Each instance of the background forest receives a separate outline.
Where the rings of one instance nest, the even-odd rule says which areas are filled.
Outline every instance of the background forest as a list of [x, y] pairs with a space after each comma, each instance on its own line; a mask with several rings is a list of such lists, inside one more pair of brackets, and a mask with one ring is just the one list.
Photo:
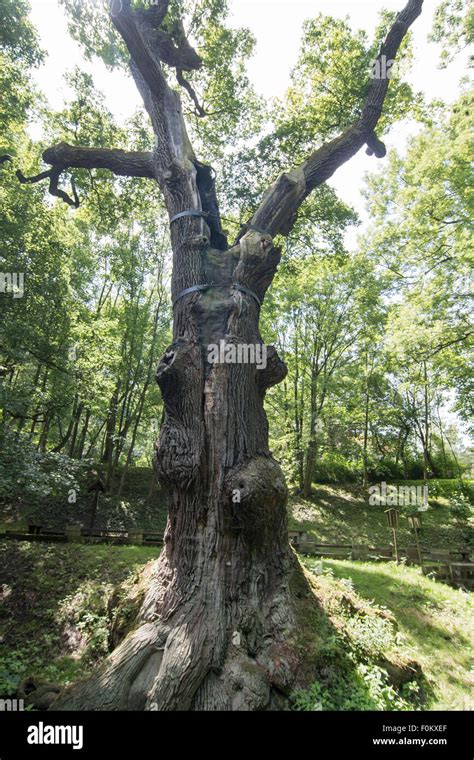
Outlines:
[[[472, 189], [471, 143], [472, 95], [466, 80], [456, 104], [428, 103], [397, 75], [392, 84], [384, 118], [416, 118], [420, 127], [402, 155], [392, 150], [381, 167], [367, 176], [364, 192], [371, 224], [352, 246], [346, 233], [360, 223], [357, 215], [328, 184], [307, 200], [291, 237], [282, 241], [283, 261], [263, 308], [264, 336], [278, 348], [289, 368], [287, 379], [268, 394], [267, 408], [274, 453], [297, 492], [309, 497], [313, 483], [358, 483], [391, 479], [460, 478], [470, 470], [468, 432], [471, 415], [472, 368], [469, 364]], [[0, 353], [1, 395], [1, 498], [5, 504], [71, 502], [70, 489], [81, 490], [81, 477], [93, 464], [101, 469], [109, 493], [121, 498], [132, 466], [152, 468], [153, 446], [161, 419], [161, 399], [153, 378], [156, 364], [170, 338], [169, 255], [168, 224], [158, 193], [141, 179], [122, 181], [105, 170], [75, 170], [72, 178], [81, 201], [78, 210], [50, 197], [44, 184], [19, 184], [15, 169], [27, 176], [40, 172], [41, 149], [56, 142], [149, 150], [152, 139], [142, 110], [122, 125], [116, 122], [90, 75], [76, 67], [68, 73], [70, 99], [60, 111], [53, 111], [34, 86], [29, 72], [45, 59], [23, 0], [8, 0], [0, 5], [1, 103], [0, 107], [1, 199], [1, 271], [24, 274], [24, 293], [1, 292]], [[307, 145], [323, 141], [341, 127], [340, 102], [358, 104], [363, 76], [376, 50], [344, 20], [320, 16], [306, 23], [300, 53], [286, 97], [265, 104], [254, 92], [244, 72], [256, 40], [244, 28], [229, 33], [218, 13], [204, 18], [209, 56], [217, 58], [226, 34], [226, 52], [212, 80], [197, 81], [205, 108], [223, 114], [213, 121], [199, 118], [189, 104], [188, 119], [202, 155], [218, 155], [220, 172], [233, 189], [226, 193], [225, 223], [231, 233], [238, 221], [232, 202], [251, 211], [277, 166], [304, 155]], [[441, 5], [432, 37], [441, 40], [449, 20], [453, 37], [441, 65], [472, 35], [470, 12], [452, 17], [459, 3]], [[381, 15], [378, 39], [386, 26], [387, 15]], [[410, 41], [405, 46], [405, 64], [411, 62]], [[237, 128], [247, 140], [233, 138]], [[257, 180], [253, 169], [258, 159], [260, 168]], [[150, 500], [156, 484], [150, 479]]]

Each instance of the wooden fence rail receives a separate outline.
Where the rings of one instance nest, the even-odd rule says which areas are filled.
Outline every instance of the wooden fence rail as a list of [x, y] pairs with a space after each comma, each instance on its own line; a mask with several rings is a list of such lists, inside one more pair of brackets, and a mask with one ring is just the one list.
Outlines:
[[6, 530], [0, 537], [15, 540], [26, 540], [36, 542], [64, 542], [87, 543], [108, 543], [118, 545], [132, 544], [137, 545], [152, 545], [161, 546], [163, 541], [161, 532], [136, 529], [123, 530], [119, 529], [95, 529], [91, 531], [78, 525], [67, 525], [63, 530], [46, 528], [37, 524], [29, 525], [27, 531], [16, 531]]

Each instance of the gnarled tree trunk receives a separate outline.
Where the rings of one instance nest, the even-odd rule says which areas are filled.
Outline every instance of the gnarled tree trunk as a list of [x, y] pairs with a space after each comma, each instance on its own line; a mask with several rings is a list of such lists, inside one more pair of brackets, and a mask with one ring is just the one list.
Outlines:
[[[287, 642], [294, 632], [294, 618], [289, 589], [289, 571], [293, 561], [288, 548], [285, 481], [281, 469], [268, 450], [268, 427], [263, 406], [265, 389], [283, 378], [287, 370], [272, 347], [268, 348], [266, 367], [259, 369], [256, 364], [208, 363], [208, 344], [261, 344], [258, 328], [259, 306], [252, 295], [230, 287], [235, 281], [263, 296], [280, 258], [269, 237], [250, 231], [236, 247], [226, 252], [211, 250], [200, 236], [185, 238], [186, 257], [202, 262], [202, 282], [222, 282], [222, 286], [184, 296], [175, 305], [174, 341], [158, 365], [157, 376], [165, 404], [165, 418], [156, 452], [160, 478], [169, 496], [169, 516], [163, 551], [141, 609], [138, 626], [115, 651], [102, 671], [60, 703], [61, 708], [159, 709], [163, 710], [262, 709], [279, 704], [279, 694], [291, 687], [295, 676], [285, 656]], [[189, 229], [190, 236], [195, 222], [182, 221]]]

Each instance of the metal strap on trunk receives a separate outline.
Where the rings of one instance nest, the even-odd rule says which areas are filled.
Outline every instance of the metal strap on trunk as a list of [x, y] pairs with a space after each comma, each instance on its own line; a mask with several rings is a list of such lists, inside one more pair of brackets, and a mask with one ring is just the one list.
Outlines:
[[170, 224], [179, 219], [183, 217], [205, 217], [209, 216], [208, 212], [196, 209], [190, 209], [178, 213], [173, 216], [170, 220]]
[[192, 286], [181, 291], [177, 295], [173, 300], [173, 308], [179, 300], [186, 295], [195, 292], [201, 292], [211, 288], [225, 288], [229, 287], [232, 289], [237, 290], [251, 296], [257, 303], [260, 308], [261, 304], [261, 301], [255, 292], [249, 288], [236, 283], [221, 284], [212, 283], [206, 284]]
[[261, 234], [266, 235], [272, 237], [272, 236], [269, 232], [264, 229], [252, 224], [244, 224], [241, 226], [245, 229], [255, 231]]
[[[259, 307], [261, 307], [261, 303], [260, 299], [254, 291], [242, 285], [235, 283], [221, 284], [209, 283], [205, 284], [192, 286], [183, 290], [177, 294], [173, 301], [173, 307], [184, 296], [194, 292], [201, 292], [213, 287], [230, 287], [231, 289], [238, 290], [250, 296], [255, 300]], [[174, 215], [170, 220], [170, 224], [181, 218], [188, 217], [200, 217], [205, 218], [211, 216], [218, 216], [198, 209], [188, 209]], [[261, 234], [270, 235], [268, 232], [254, 225], [246, 224], [242, 226], [246, 229], [255, 231]]]

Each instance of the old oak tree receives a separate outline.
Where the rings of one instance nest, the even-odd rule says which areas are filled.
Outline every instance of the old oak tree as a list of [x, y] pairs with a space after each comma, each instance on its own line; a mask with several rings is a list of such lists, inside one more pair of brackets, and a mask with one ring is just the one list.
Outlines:
[[[56, 144], [43, 152], [44, 161], [52, 167], [33, 178], [17, 173], [22, 183], [49, 179], [50, 191], [74, 207], [79, 203], [75, 190], [72, 199], [57, 183], [68, 169], [105, 168], [119, 176], [148, 178], [160, 188], [169, 215], [172, 250], [173, 341], [158, 364], [156, 375], [166, 410], [155, 453], [159, 477], [168, 495], [169, 515], [162, 554], [144, 580], [145, 590], [132, 630], [115, 636], [113, 652], [91, 677], [67, 690], [56, 703], [56, 709], [141, 710], [246, 710], [279, 709], [305, 675], [305, 649], [298, 644], [303, 573], [288, 545], [285, 480], [268, 447], [268, 427], [264, 409], [265, 390], [283, 379], [287, 368], [270, 345], [267, 366], [260, 370], [253, 364], [208, 363], [207, 346], [212, 343], [260, 344], [259, 311], [281, 257], [273, 239], [290, 233], [302, 202], [366, 144], [368, 154], [383, 157], [386, 149], [376, 133], [390, 79], [367, 77], [365, 101], [352, 125], [308, 155], [302, 163], [283, 172], [267, 190], [251, 218], [229, 245], [222, 229], [211, 167], [198, 160], [188, 135], [180, 96], [190, 98], [199, 112], [199, 99], [184, 73], [201, 70], [203, 61], [186, 37], [178, 3], [162, 0], [149, 5], [128, 0], [113, 0], [109, 18], [128, 50], [131, 71], [156, 135], [154, 150], [147, 153]], [[378, 64], [394, 59], [410, 27], [422, 11], [423, 0], [409, 0], [393, 22], [380, 50]], [[177, 87], [171, 84], [175, 72]]]

